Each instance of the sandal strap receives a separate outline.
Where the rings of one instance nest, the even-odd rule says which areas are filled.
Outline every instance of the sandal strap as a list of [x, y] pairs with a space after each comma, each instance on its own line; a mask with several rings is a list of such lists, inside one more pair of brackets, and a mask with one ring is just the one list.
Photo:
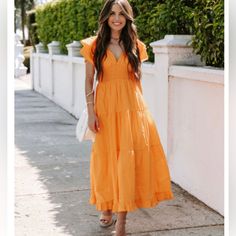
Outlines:
[[100, 217], [100, 220], [103, 220], [110, 221], [112, 217], [112, 214], [107, 215], [102, 213]]

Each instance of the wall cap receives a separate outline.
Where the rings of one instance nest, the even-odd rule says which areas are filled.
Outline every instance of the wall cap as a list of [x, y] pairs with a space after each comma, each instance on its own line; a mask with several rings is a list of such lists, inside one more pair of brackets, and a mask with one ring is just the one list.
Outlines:
[[58, 41], [53, 41], [50, 43], [46, 45], [49, 47], [54, 46], [59, 47], [60, 46], [60, 42]]
[[187, 66], [172, 65], [169, 69], [169, 76], [176, 78], [180, 78], [184, 79], [195, 80], [204, 82], [215, 83], [224, 85], [224, 70], [220, 68], [211, 67], [207, 66]]
[[75, 41], [75, 40], [71, 43], [66, 45], [67, 49], [69, 47], [73, 47], [71, 48], [75, 47], [76, 47], [76, 48], [81, 46], [81, 43], [79, 41]]
[[154, 48], [157, 47], [192, 47], [189, 44], [192, 40], [193, 35], [165, 35], [164, 39], [163, 39], [150, 43], [150, 46]]

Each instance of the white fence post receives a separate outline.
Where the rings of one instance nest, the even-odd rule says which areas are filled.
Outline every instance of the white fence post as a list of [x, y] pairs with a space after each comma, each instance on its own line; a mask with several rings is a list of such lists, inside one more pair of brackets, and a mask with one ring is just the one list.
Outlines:
[[42, 43], [41, 41], [40, 43], [35, 46], [36, 48], [36, 53], [46, 53], [47, 52], [46, 49], [45, 49], [43, 44]]
[[80, 56], [80, 49], [81, 45], [79, 41], [74, 41], [70, 44], [68, 44], [66, 45], [68, 52], [68, 56], [75, 57]]
[[34, 73], [33, 69], [34, 71], [33, 62], [34, 64], [33, 57], [34, 49], [33, 47], [30, 51], [30, 68], [31, 82], [31, 89], [34, 89], [34, 79], [35, 81], [34, 77]]
[[169, 67], [174, 64], [177, 65], [204, 65], [200, 60], [200, 56], [195, 55], [192, 50], [192, 47], [187, 44], [191, 41], [192, 37], [191, 35], [165, 35], [164, 39], [153, 42], [150, 44], [153, 49], [155, 56], [155, 65], [154, 63], [156, 77], [154, 86], [155, 86], [156, 93], [155, 104], [156, 108], [155, 115], [163, 145], [165, 152], [168, 156], [167, 152], [168, 136], [167, 138], [168, 128], [168, 85]]
[[39, 55], [41, 53], [47, 54], [47, 50], [46, 49], [42, 43], [43, 42], [38, 42], [40, 43], [35, 46], [36, 48], [36, 52], [34, 56], [32, 52], [31, 59], [33, 60], [31, 61], [32, 69], [31, 73], [32, 75], [33, 83], [33, 88], [37, 91], [41, 92], [41, 65], [40, 67], [41, 61], [40, 62], [41, 58]]
[[[81, 45], [79, 41], [74, 41], [71, 43], [66, 45], [68, 52], [68, 56], [71, 57], [79, 57], [80, 55], [80, 49]], [[70, 61], [70, 75], [72, 82], [72, 90], [71, 105], [73, 111], [75, 104], [75, 86], [76, 88], [75, 83], [74, 66], [72, 61]]]
[[59, 55], [61, 54], [60, 49], [60, 42], [56, 41], [53, 41], [46, 46], [48, 46], [49, 56], [50, 56], [49, 61], [50, 66], [49, 67], [50, 73], [49, 71], [50, 75], [49, 77], [51, 81], [51, 94], [50, 92], [51, 100], [55, 93], [55, 81], [54, 70], [53, 55]]
[[48, 47], [49, 55], [59, 55], [60, 53], [60, 43], [57, 41], [53, 41], [47, 45]]

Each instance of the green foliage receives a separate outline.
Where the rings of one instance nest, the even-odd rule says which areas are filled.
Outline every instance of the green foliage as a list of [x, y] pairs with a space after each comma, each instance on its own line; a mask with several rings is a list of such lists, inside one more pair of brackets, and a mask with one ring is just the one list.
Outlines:
[[[191, 34], [193, 22], [189, 15], [193, 9], [192, 7], [194, 0], [153, 0], [155, 1], [130, 0], [131, 4], [134, 10], [135, 18], [135, 22], [137, 26], [140, 38], [148, 45], [152, 42], [163, 38], [167, 34]], [[152, 50], [149, 45], [148, 49], [149, 59], [153, 62], [153, 55]]]
[[159, 0], [153, 1], [133, 0], [130, 0], [130, 3], [133, 9], [135, 21], [136, 27], [137, 25], [138, 34], [140, 38], [147, 46], [147, 50], [149, 57], [149, 61], [154, 61], [154, 54], [152, 53], [152, 49], [149, 44], [154, 41], [158, 40], [158, 36], [157, 29], [156, 25], [154, 25], [154, 21], [156, 16], [155, 13], [155, 8], [164, 1]]
[[91, 1], [82, 0], [78, 1], [74, 0], [57, 0], [59, 1], [54, 1], [39, 7], [36, 10], [36, 20], [38, 27], [37, 31], [39, 36], [40, 41], [44, 43], [45, 49], [47, 44], [54, 40], [55, 41], [59, 41], [61, 44], [61, 49], [62, 53], [67, 53], [66, 44], [70, 43], [74, 40], [79, 40], [84, 37], [94, 34], [98, 26], [98, 19], [102, 1], [96, 0], [89, 0]]
[[[190, 34], [194, 35], [192, 45], [196, 54], [201, 54], [201, 59], [208, 65], [219, 67], [224, 67], [224, 0], [154, 0], [150, 1], [134, 0], [129, 0], [134, 10], [135, 18], [135, 22], [137, 26], [140, 38], [148, 45], [152, 42], [163, 38], [168, 34]], [[152, 49], [148, 46], [148, 52], [150, 61], [153, 61], [153, 56]]]
[[35, 10], [32, 10], [27, 12], [27, 26], [29, 30], [29, 35], [30, 43], [34, 48], [35, 50], [35, 45], [39, 43], [39, 41], [37, 33], [37, 25], [35, 21]]
[[[191, 34], [195, 35], [192, 44], [196, 53], [200, 54], [202, 59], [209, 65], [223, 67], [224, 55], [224, 11], [223, 0], [151, 0], [147, 1], [139, 0], [129, 0], [134, 10], [135, 21], [140, 39], [146, 43], [150, 61], [154, 61], [153, 49], [148, 45], [152, 42], [161, 39], [167, 34]], [[38, 33], [40, 40], [45, 46], [53, 40], [60, 41], [62, 52], [66, 53], [66, 45], [74, 40], [78, 40], [95, 34], [98, 28], [98, 19], [104, 0], [57, 0], [37, 8], [36, 13], [36, 21], [38, 25]]]
[[224, 67], [224, 0], [196, 0], [195, 6], [195, 10], [192, 14], [192, 18], [194, 22], [194, 37], [192, 45], [196, 53], [201, 55], [202, 60], [208, 65], [219, 67]]

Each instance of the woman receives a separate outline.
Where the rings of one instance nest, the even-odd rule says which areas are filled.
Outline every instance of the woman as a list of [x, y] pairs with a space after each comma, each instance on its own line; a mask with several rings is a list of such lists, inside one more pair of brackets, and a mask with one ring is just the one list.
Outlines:
[[[97, 35], [81, 40], [83, 47], [80, 52], [84, 56], [86, 64], [86, 78], [85, 89], [88, 113], [88, 124], [90, 129], [96, 133], [96, 137], [92, 147], [90, 170], [91, 183], [90, 204], [96, 205], [97, 210], [103, 211], [100, 217], [100, 226], [107, 227], [113, 224], [112, 213], [117, 213], [117, 218], [115, 226], [117, 236], [125, 235], [125, 225], [127, 212], [133, 211], [138, 208], [144, 208], [153, 207], [161, 201], [173, 198], [168, 167], [156, 127], [143, 99], [141, 83], [141, 62], [148, 60], [145, 44], [138, 39], [136, 28], [133, 22], [133, 14], [131, 6], [127, 0], [107, 0], [100, 14], [99, 21], [99, 29]], [[95, 72], [97, 81], [96, 94], [93, 90], [93, 83]]]

